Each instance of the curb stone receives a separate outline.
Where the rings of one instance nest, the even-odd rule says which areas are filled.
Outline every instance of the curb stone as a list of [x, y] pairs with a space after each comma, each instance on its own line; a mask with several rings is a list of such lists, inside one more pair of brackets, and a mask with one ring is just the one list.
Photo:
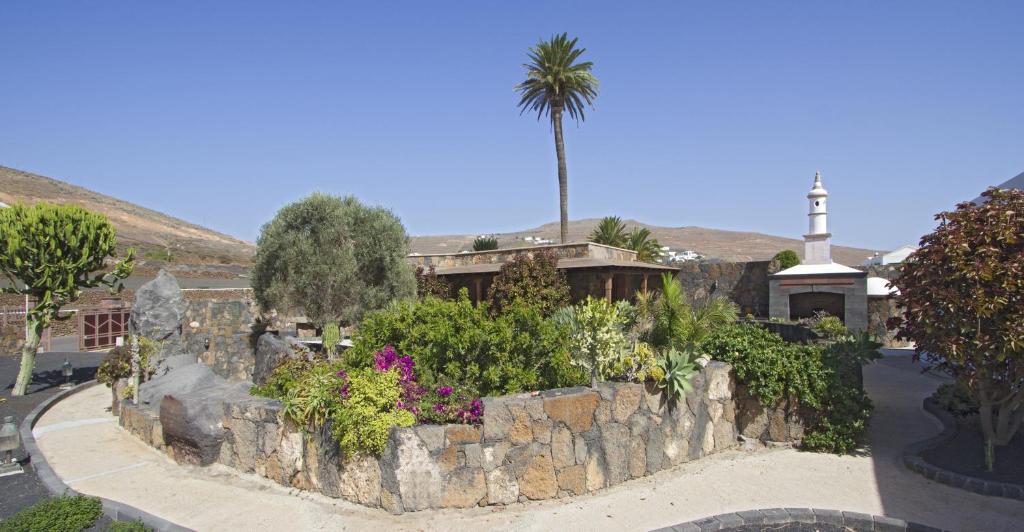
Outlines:
[[1024, 501], [1024, 485], [986, 480], [962, 474], [936, 466], [924, 460], [920, 455], [924, 451], [942, 444], [955, 436], [957, 428], [955, 418], [941, 407], [929, 396], [923, 400], [923, 409], [938, 419], [944, 427], [941, 433], [933, 437], [907, 445], [903, 450], [902, 462], [906, 468], [936, 482], [982, 495], [1006, 498]]
[[943, 532], [939, 529], [921, 524], [888, 517], [855, 512], [820, 509], [794, 508], [773, 508], [767, 509], [751, 510], [717, 515], [658, 529], [652, 532], [685, 532], [726, 531], [749, 525], [800, 523], [818, 523], [850, 527], [856, 530], [887, 532]]
[[[35, 473], [47, 490], [54, 496], [69, 495], [84, 495], [71, 488], [60, 479], [47, 462], [31, 431], [40, 417], [61, 400], [99, 384], [95, 379], [78, 385], [58, 393], [36, 406], [23, 420], [20, 427], [21, 440]], [[123, 503], [101, 497], [88, 496], [101, 500], [104, 514], [116, 521], [141, 521], [147, 526], [159, 532], [194, 532], [190, 529], [186, 528]]]

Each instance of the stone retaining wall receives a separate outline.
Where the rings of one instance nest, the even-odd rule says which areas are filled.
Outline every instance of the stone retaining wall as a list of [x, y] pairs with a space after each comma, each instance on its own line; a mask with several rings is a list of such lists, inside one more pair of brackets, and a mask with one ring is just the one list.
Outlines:
[[759, 317], [767, 317], [769, 304], [768, 276], [775, 271], [770, 261], [753, 261], [749, 262], [685, 262], [678, 264], [679, 270], [677, 277], [688, 294], [699, 299], [711, 296], [724, 296], [736, 303], [742, 316], [749, 314]]
[[[223, 440], [214, 461], [288, 486], [308, 490], [397, 513], [435, 508], [460, 508], [549, 499], [586, 494], [737, 446], [741, 431], [751, 439], [797, 440], [803, 431], [793, 427], [796, 419], [750, 403], [745, 395], [737, 395], [730, 365], [713, 361], [694, 378], [694, 390], [676, 405], [665, 404], [664, 396], [654, 387], [631, 383], [602, 383], [595, 389], [580, 387], [485, 399], [482, 425], [426, 425], [392, 429], [384, 454], [379, 457], [357, 457], [343, 461], [328, 428], [306, 435], [281, 415], [281, 402], [257, 397], [227, 399], [222, 405]], [[176, 436], [165, 433], [159, 408], [121, 404], [120, 423], [127, 431], [183, 462], [193, 463], [186, 453], [175, 453]]]

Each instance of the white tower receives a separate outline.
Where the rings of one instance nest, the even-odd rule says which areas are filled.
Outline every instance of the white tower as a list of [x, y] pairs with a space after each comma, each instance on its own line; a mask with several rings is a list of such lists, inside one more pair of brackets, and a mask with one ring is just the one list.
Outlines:
[[820, 172], [816, 172], [813, 186], [807, 197], [809, 201], [809, 233], [804, 235], [805, 243], [805, 255], [803, 263], [808, 265], [831, 264], [830, 237], [827, 227], [827, 200], [828, 194], [821, 184]]

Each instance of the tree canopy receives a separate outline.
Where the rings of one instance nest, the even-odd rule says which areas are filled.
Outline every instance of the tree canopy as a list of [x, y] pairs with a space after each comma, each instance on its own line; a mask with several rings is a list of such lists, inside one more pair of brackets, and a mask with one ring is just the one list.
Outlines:
[[10, 284], [3, 292], [23, 294], [33, 299], [35, 303], [26, 316], [27, 331], [20, 370], [12, 395], [24, 395], [31, 378], [38, 343], [42, 332], [55, 319], [63, 306], [78, 299], [84, 288], [105, 286], [114, 291], [121, 289], [120, 281], [130, 275], [134, 266], [134, 249], [129, 249], [125, 258], [108, 269], [108, 259], [113, 258], [116, 245], [115, 230], [106, 217], [74, 205], [56, 205], [43, 202], [32, 206], [17, 204], [0, 210], [0, 267]]
[[408, 237], [400, 220], [386, 208], [365, 206], [352, 196], [340, 197], [316, 193], [280, 210], [272, 221], [264, 225], [258, 240], [252, 283], [257, 301], [263, 309], [299, 310], [318, 327], [331, 323], [354, 324], [368, 311], [382, 308], [396, 298], [413, 297], [416, 287], [412, 267], [404, 261], [408, 251]]
[[987, 458], [992, 459], [992, 446], [1008, 444], [1024, 418], [1024, 191], [992, 188], [982, 194], [983, 203], [961, 202], [955, 211], [937, 214], [940, 227], [920, 240], [920, 247], [903, 263], [899, 277], [891, 282], [900, 290], [899, 300], [904, 309], [903, 315], [891, 320], [890, 326], [898, 327], [900, 337], [915, 341], [917, 353], [968, 386], [978, 400], [981, 425], [987, 442]]

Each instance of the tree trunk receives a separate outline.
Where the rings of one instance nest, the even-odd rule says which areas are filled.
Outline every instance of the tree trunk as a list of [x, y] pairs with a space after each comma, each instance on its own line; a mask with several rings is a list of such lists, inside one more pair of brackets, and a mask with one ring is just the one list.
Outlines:
[[558, 174], [560, 201], [560, 231], [561, 243], [567, 243], [568, 239], [568, 231], [567, 170], [564, 147], [562, 123], [562, 110], [561, 106], [552, 106], [551, 113], [551, 117], [554, 130], [556, 152], [558, 168]]
[[19, 374], [18, 374], [15, 385], [12, 391], [12, 396], [21, 396], [25, 395], [32, 378], [36, 354], [43, 328], [42, 322], [27, 315], [26, 336], [25, 344], [22, 350], [22, 357]]
[[993, 423], [993, 412], [994, 406], [991, 401], [983, 399], [979, 402], [979, 420], [981, 427], [984, 440], [984, 448], [986, 471], [992, 471], [994, 467], [994, 449], [995, 431]]

